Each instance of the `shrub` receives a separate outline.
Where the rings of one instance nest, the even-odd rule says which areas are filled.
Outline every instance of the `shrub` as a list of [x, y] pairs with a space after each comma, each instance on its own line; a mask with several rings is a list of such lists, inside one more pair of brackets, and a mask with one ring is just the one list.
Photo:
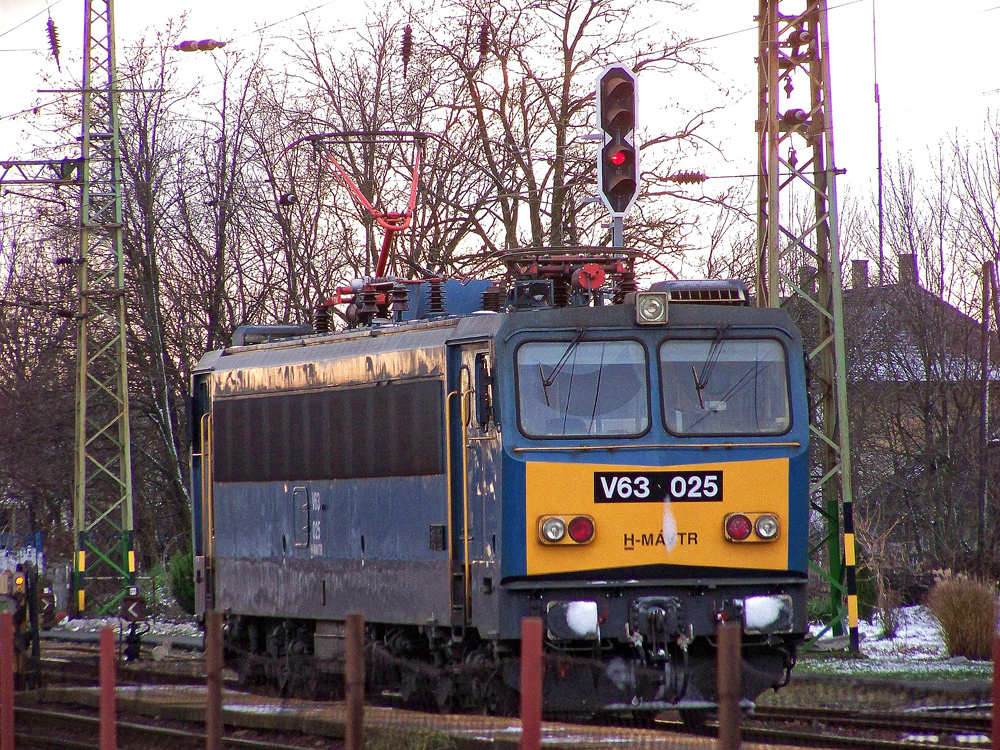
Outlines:
[[824, 623], [829, 622], [831, 615], [830, 601], [828, 596], [814, 596], [807, 600], [807, 618], [809, 623]]
[[167, 568], [170, 590], [181, 609], [190, 614], [194, 614], [195, 608], [195, 599], [193, 575], [193, 549], [188, 546], [178, 551], [169, 559]]
[[856, 588], [859, 619], [870, 621], [873, 615], [879, 608], [876, 574], [863, 556], [859, 555], [861, 559], [856, 569]]
[[996, 627], [998, 612], [996, 592], [992, 586], [960, 574], [937, 581], [929, 593], [926, 604], [942, 626], [946, 646], [951, 656], [964, 656], [970, 659], [985, 660], [990, 659], [992, 641]]
[[145, 599], [149, 612], [156, 616], [161, 614], [165, 604], [163, 594], [166, 582], [166, 572], [162, 564], [158, 563], [148, 568], [146, 575], [138, 577], [139, 592]]

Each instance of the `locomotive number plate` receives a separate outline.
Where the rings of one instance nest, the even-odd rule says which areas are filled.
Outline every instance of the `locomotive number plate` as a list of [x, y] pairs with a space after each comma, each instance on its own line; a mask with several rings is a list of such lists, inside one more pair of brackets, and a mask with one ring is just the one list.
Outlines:
[[595, 503], [638, 502], [662, 502], [666, 500], [673, 502], [722, 502], [723, 471], [649, 471], [645, 472], [594, 472]]

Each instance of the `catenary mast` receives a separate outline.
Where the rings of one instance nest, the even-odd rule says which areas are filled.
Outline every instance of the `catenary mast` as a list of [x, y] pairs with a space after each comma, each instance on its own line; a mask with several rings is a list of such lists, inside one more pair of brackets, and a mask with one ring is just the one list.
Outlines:
[[87, 590], [93, 591], [101, 612], [109, 611], [135, 584], [135, 565], [125, 323], [125, 286], [122, 239], [122, 189], [113, 11], [113, 0], [85, 0], [84, 59], [82, 100], [80, 254], [76, 260], [78, 281], [76, 417], [74, 491], [74, 606], [79, 613], [87, 607]]
[[[827, 566], [811, 563], [829, 582], [833, 629], [839, 635], [847, 619], [852, 651], [858, 651], [857, 605], [854, 572], [855, 558], [841, 266], [838, 224], [834, 143], [826, 0], [759, 0], [759, 54], [758, 58], [759, 102], [757, 129], [759, 143], [757, 272], [756, 292], [759, 306], [800, 305], [817, 324], [814, 348], [808, 354], [819, 399], [811, 431], [816, 441], [819, 471], [813, 471], [810, 485], [811, 507], [826, 520], [825, 536], [811, 551], [811, 558], [826, 556]], [[796, 211], [796, 198], [811, 210]]]

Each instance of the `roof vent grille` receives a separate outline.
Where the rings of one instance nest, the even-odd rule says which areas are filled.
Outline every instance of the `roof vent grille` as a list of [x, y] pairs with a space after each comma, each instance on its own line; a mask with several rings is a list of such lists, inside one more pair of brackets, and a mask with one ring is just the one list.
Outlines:
[[740, 306], [749, 306], [749, 293], [745, 284], [738, 280], [679, 280], [658, 282], [651, 286], [650, 291], [664, 291], [668, 293], [670, 304], [714, 304]]

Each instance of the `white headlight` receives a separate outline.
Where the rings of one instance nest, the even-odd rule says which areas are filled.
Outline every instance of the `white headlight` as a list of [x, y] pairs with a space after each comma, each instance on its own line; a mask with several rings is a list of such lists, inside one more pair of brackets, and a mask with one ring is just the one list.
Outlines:
[[565, 536], [566, 530], [566, 526], [562, 519], [556, 517], [552, 517], [545, 520], [542, 524], [541, 529], [541, 533], [545, 541], [552, 542], [558, 542]]
[[666, 292], [639, 292], [636, 296], [636, 321], [640, 324], [661, 324], [667, 322], [667, 315], [668, 305]]
[[762, 539], [772, 539], [778, 534], [779, 528], [779, 524], [777, 518], [772, 515], [765, 514], [761, 516], [756, 520], [755, 527], [756, 532]]

